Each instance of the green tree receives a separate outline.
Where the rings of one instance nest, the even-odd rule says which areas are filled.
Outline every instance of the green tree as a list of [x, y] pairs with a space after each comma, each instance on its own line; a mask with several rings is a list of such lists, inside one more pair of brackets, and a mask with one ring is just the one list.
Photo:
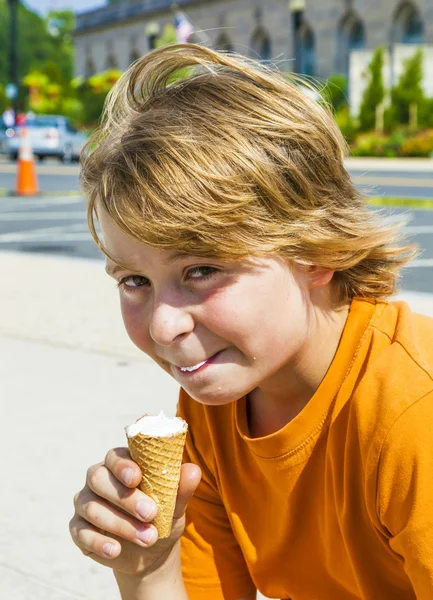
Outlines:
[[359, 117], [360, 129], [366, 131], [374, 128], [376, 119], [376, 108], [384, 101], [385, 95], [385, 87], [383, 79], [384, 51], [384, 47], [378, 47], [375, 51], [367, 70], [367, 74], [368, 82], [363, 95], [361, 105]]
[[417, 109], [421, 111], [426, 100], [422, 86], [423, 76], [423, 62], [424, 56], [422, 50], [418, 49], [412, 56], [404, 61], [404, 68], [397, 84], [393, 89], [391, 94], [391, 98], [394, 118], [396, 123], [405, 124], [409, 122], [410, 105], [416, 105]]
[[[43, 70], [46, 62], [56, 62], [67, 81], [72, 77], [73, 63], [72, 33], [74, 26], [74, 13], [70, 11], [52, 11], [45, 20], [20, 2], [17, 9], [18, 43], [17, 51], [18, 59], [18, 77], [20, 81], [32, 70]], [[9, 81], [9, 22], [10, 18], [7, 0], [0, 0], [0, 83], [5, 84]], [[57, 21], [57, 28], [51, 26], [55, 17]]]

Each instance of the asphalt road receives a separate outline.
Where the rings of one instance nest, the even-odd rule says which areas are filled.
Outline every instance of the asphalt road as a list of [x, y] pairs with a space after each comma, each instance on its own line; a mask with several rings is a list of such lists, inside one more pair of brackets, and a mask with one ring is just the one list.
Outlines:
[[[79, 194], [77, 165], [62, 166], [55, 162], [38, 166], [39, 185], [47, 195], [38, 198], [0, 197], [0, 251], [16, 251], [96, 259], [102, 259], [103, 257], [91, 238], [87, 228], [85, 199]], [[403, 208], [388, 208], [391, 218], [405, 217], [408, 222], [407, 230], [412, 239], [418, 243], [422, 249], [422, 256], [403, 272], [401, 288], [405, 290], [433, 293], [433, 210], [417, 210], [410, 207]], [[365, 174], [352, 170], [352, 174], [356, 182], [363, 181], [362, 186], [372, 186], [374, 180], [374, 195], [387, 195], [433, 198], [433, 172], [410, 173], [377, 171]], [[13, 189], [15, 177], [15, 165], [4, 163], [0, 165], [0, 188]], [[389, 185], [390, 181], [411, 181], [410, 193], [406, 194], [403, 187]], [[416, 187], [421, 181], [424, 187]], [[423, 191], [419, 194], [414, 191]]]
[[[369, 171], [364, 169], [348, 168], [357, 186], [367, 194], [381, 196], [393, 196], [417, 198], [433, 198], [433, 169], [415, 172], [411, 171], [379, 170]], [[53, 159], [37, 165], [39, 188], [45, 192], [62, 192], [69, 193], [78, 192], [79, 188], [79, 165], [63, 165]], [[15, 187], [16, 175], [16, 164], [2, 160], [0, 164], [0, 192], [4, 194], [9, 190], [13, 191]]]

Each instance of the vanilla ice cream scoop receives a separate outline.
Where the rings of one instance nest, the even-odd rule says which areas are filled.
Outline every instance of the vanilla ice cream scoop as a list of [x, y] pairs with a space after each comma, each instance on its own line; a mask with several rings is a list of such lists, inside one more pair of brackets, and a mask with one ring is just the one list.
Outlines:
[[152, 416], [146, 415], [142, 417], [133, 424], [125, 428], [126, 433], [128, 438], [133, 437], [140, 433], [147, 436], [158, 437], [167, 437], [185, 432], [187, 429], [187, 425], [185, 421], [178, 417], [170, 418], [165, 415], [162, 410], [158, 415]]
[[188, 426], [184, 420], [178, 417], [170, 418], [162, 412], [155, 416], [144, 415], [133, 424], [125, 428], [130, 453], [132, 458], [139, 466], [142, 472], [142, 480], [138, 487], [155, 501], [158, 507], [158, 512], [153, 522], [158, 531], [159, 538], [165, 538], [170, 535], [180, 477], [182, 459]]

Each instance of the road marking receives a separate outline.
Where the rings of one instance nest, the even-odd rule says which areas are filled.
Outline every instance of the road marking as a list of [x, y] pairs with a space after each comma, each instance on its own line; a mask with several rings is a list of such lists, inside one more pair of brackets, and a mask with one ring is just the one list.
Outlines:
[[433, 187], [433, 179], [414, 179], [408, 178], [372, 177], [363, 177], [355, 176], [351, 178], [355, 184], [370, 185], [386, 186], [395, 187]]
[[59, 220], [82, 219], [86, 219], [86, 213], [82, 211], [75, 211], [71, 212], [38, 212], [16, 213], [0, 213], [0, 221], [21, 221], [44, 220]]
[[85, 240], [94, 241], [89, 232], [72, 232], [70, 233], [66, 232], [59, 236], [54, 236], [48, 233], [38, 235], [12, 234], [8, 234], [0, 236], [0, 244], [7, 244], [19, 242], [21, 243], [41, 241], [49, 243], [56, 243], [68, 241], [87, 241]]
[[430, 210], [433, 209], [433, 199], [417, 198], [412, 197], [410, 198], [404, 196], [400, 197], [394, 195], [390, 197], [374, 195], [365, 195], [366, 203], [372, 206], [383, 206], [392, 208], [407, 207], [414, 209]]
[[15, 209], [23, 207], [45, 208], [58, 205], [77, 204], [81, 203], [85, 205], [85, 200], [84, 196], [56, 196], [51, 199], [46, 197], [40, 198], [24, 199], [16, 197], [17, 198], [0, 198], [0, 208], [11, 209]]
[[408, 264], [405, 268], [409, 268], [414, 267], [412, 268], [423, 267], [433, 267], [433, 258], [428, 258], [430, 259], [418, 259], [414, 260]]
[[427, 225], [423, 226], [408, 226], [404, 229], [407, 233], [416, 234], [426, 234], [433, 233], [433, 225]]

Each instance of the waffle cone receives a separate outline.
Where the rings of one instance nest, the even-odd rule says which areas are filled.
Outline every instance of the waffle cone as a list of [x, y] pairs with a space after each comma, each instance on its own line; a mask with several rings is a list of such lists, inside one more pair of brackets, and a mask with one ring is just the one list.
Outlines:
[[157, 528], [159, 538], [165, 538], [170, 535], [180, 477], [180, 470], [186, 436], [186, 431], [169, 436], [163, 437], [148, 436], [140, 433], [128, 439], [129, 450], [132, 458], [139, 466], [143, 476], [139, 488], [156, 502], [158, 509], [157, 515], [152, 523]]

